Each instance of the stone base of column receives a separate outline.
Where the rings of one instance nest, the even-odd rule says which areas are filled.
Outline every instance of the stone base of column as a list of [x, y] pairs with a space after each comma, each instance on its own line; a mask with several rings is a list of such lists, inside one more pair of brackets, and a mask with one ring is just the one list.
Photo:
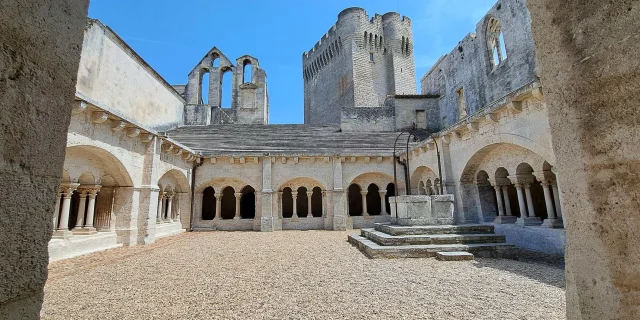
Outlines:
[[73, 234], [82, 235], [87, 235], [96, 234], [97, 232], [95, 228], [91, 227], [82, 227], [84, 228], [75, 229], [75, 227], [72, 231]]
[[293, 222], [298, 222], [300, 221], [299, 217], [296, 216], [292, 216], [290, 221]]
[[347, 230], [346, 223], [346, 217], [342, 216], [334, 216], [333, 219], [333, 227], [332, 229], [336, 231], [343, 231]]
[[512, 224], [516, 223], [517, 217], [513, 216], [496, 216], [496, 217], [493, 223], [496, 224]]
[[545, 219], [542, 224], [542, 227], [553, 228], [564, 228], [563, 221], [559, 219]]
[[73, 235], [73, 233], [71, 231], [67, 230], [57, 230], [53, 232], [52, 238], [55, 239], [68, 239], [72, 237]]
[[518, 218], [516, 222], [517, 225], [528, 226], [538, 226], [542, 224], [542, 222], [540, 218], [538, 217], [528, 217], [524, 218]]
[[273, 232], [275, 228], [273, 219], [270, 217], [261, 217], [260, 222], [260, 231], [263, 232]]

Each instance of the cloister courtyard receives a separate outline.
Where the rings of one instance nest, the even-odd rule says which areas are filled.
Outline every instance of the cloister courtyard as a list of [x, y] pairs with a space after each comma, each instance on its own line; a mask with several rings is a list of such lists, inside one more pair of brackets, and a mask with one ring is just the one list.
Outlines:
[[477, 258], [473, 261], [446, 262], [429, 259], [368, 259], [345, 240], [358, 230], [345, 231], [287, 231], [272, 233], [248, 232], [194, 232], [161, 239], [150, 245], [119, 248], [50, 263], [41, 319], [361, 319], [565, 319], [565, 282], [562, 262], [524, 252], [519, 260]]

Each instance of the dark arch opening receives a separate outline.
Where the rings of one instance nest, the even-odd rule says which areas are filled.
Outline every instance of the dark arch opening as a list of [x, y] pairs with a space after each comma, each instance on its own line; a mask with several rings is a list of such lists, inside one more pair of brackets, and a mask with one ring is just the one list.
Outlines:
[[297, 190], [297, 194], [296, 203], [297, 213], [298, 217], [306, 217], [308, 212], [308, 205], [307, 188], [305, 187], [299, 187]]
[[348, 200], [349, 216], [361, 216], [363, 211], [362, 205], [362, 201], [361, 190], [360, 186], [356, 184], [351, 184], [348, 189]]
[[233, 81], [233, 73], [230, 69], [226, 69], [223, 73], [221, 79], [220, 91], [221, 97], [220, 96], [221, 102], [221, 107], [226, 108], [232, 108], [232, 97], [233, 89], [232, 91]]
[[209, 93], [210, 79], [210, 75], [208, 71], [207, 70], [203, 70], [202, 72], [200, 82], [201, 80], [201, 91], [200, 104], [209, 104]]
[[322, 191], [320, 187], [314, 187], [312, 190], [311, 204], [312, 210], [312, 216], [315, 217], [322, 217], [323, 215]]
[[214, 220], [216, 213], [216, 200], [215, 191], [213, 187], [208, 187], [204, 189], [202, 199], [202, 220]]
[[251, 219], [255, 218], [256, 201], [255, 190], [252, 186], [245, 186], [242, 190], [242, 194], [240, 202], [240, 214], [242, 219]]
[[532, 203], [534, 210], [535, 216], [544, 219], [548, 218], [548, 214], [546, 209], [546, 205], [544, 195], [544, 191], [540, 181], [537, 180], [533, 174], [533, 168], [527, 163], [521, 163], [516, 170], [517, 175], [521, 176], [525, 176], [532, 180], [530, 184], [530, 190]]
[[[513, 184], [509, 182], [510, 183], [502, 188], [506, 188], [509, 202], [509, 207], [513, 216], [520, 217], [520, 213], [517, 194], [517, 190]], [[503, 167], [499, 167], [496, 171], [495, 175], [496, 181], [507, 181], [509, 174], [507, 170]], [[503, 202], [504, 200], [504, 190], [503, 192]]]
[[282, 214], [283, 218], [291, 218], [293, 215], [293, 204], [292, 189], [288, 187], [287, 187], [283, 189], [282, 198]]
[[80, 193], [76, 190], [74, 190], [72, 194], [70, 206], [71, 211], [69, 214], [68, 227], [69, 229], [73, 229], [76, 225], [78, 214]]
[[[247, 59], [243, 61], [243, 83], [252, 83], [252, 69], [253, 67], [250, 60]], [[248, 65], [248, 69], [247, 67]]]
[[367, 202], [367, 213], [370, 215], [380, 215], [382, 211], [381, 204], [381, 198], [379, 192], [379, 187], [375, 184], [371, 184], [368, 186], [366, 198]]
[[236, 203], [235, 198], [235, 190], [229, 186], [224, 189], [222, 193], [221, 208], [221, 219], [233, 219], [235, 216]]
[[385, 197], [386, 211], [389, 215], [391, 212], [390, 204], [389, 200], [389, 197], [391, 197], [395, 196], [395, 186], [393, 183], [389, 183], [386, 188], [386, 192], [387, 190]]

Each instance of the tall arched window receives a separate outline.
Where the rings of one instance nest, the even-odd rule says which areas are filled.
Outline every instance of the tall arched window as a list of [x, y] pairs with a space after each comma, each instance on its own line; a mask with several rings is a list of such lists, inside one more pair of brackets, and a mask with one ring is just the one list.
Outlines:
[[204, 69], [201, 72], [201, 79], [200, 77], [201, 85], [201, 89], [200, 104], [209, 104], [209, 95], [210, 79], [210, 75], [208, 70]]
[[231, 69], [227, 69], [222, 72], [221, 83], [220, 87], [221, 97], [220, 96], [221, 102], [221, 107], [226, 108], [232, 108], [232, 93], [233, 77], [233, 73]]
[[252, 66], [251, 61], [247, 59], [243, 61], [243, 83], [251, 83], [252, 81]]
[[488, 22], [486, 40], [487, 38], [487, 46], [491, 59], [492, 66], [495, 67], [507, 59], [506, 47], [499, 20], [495, 18], [490, 18]]
[[250, 186], [245, 186], [242, 190], [242, 194], [240, 202], [240, 213], [242, 219], [251, 219], [255, 218], [256, 202], [255, 189]]
[[235, 195], [235, 191], [232, 187], [228, 186], [229, 187], [224, 188], [222, 193], [221, 206], [221, 219], [232, 219], [235, 217], [236, 203]]

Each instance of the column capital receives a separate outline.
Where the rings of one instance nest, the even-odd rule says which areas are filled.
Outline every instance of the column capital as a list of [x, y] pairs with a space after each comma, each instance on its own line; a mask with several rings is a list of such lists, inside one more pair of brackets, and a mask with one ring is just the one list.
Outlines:
[[216, 202], [221, 202], [222, 198], [221, 196], [216, 196], [215, 198]]
[[65, 197], [65, 198], [69, 197], [70, 198], [73, 192], [74, 191], [81, 185], [77, 183], [65, 183], [67, 184], [62, 184], [60, 187], [61, 192]]
[[327, 194], [327, 191], [326, 190], [322, 190], [321, 193], [324, 198]]
[[379, 195], [382, 196], [386, 196], [387, 191], [386, 190], [384, 191], [379, 191]]
[[291, 191], [292, 195], [294, 198], [297, 197], [298, 193], [297, 191], [292, 191], [292, 193]]
[[368, 191], [360, 191], [360, 192], [362, 196], [366, 196], [368, 193]]
[[306, 193], [307, 197], [311, 198], [310, 197], [312, 196], [313, 192], [314, 191], [307, 191]]
[[236, 199], [240, 199], [242, 195], [242, 193], [234, 193], [234, 194], [236, 198]]

